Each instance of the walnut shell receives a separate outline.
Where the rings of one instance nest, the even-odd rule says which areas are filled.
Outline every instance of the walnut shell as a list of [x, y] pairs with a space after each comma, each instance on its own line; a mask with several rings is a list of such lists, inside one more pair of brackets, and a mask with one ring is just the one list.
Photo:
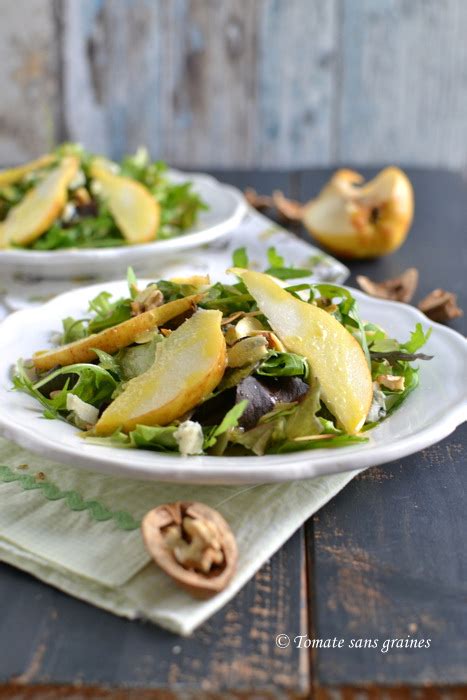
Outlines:
[[[181, 501], [162, 505], [148, 512], [142, 520], [142, 536], [147, 549], [158, 566], [178, 584], [195, 597], [202, 598], [210, 597], [223, 590], [231, 580], [235, 571], [238, 557], [238, 551], [235, 538], [229, 526], [222, 516], [215, 510], [202, 503], [187, 501]], [[178, 561], [173, 550], [168, 543], [166, 533], [169, 528], [175, 526], [182, 527], [182, 522], [185, 517], [200, 521], [214, 527], [217, 532], [224, 561], [221, 565], [214, 565], [207, 574], [192, 567], [185, 566]]]

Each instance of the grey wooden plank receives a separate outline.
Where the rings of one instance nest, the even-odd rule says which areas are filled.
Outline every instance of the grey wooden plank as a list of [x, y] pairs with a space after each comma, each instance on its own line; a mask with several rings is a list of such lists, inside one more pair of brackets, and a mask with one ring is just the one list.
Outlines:
[[[450, 438], [409, 458], [371, 469], [359, 476], [314, 518], [314, 528], [315, 638], [344, 638], [347, 644], [341, 649], [319, 649], [315, 657], [315, 681], [321, 685], [360, 685], [422, 687], [428, 685], [467, 685], [467, 639], [467, 554], [465, 544], [465, 499], [467, 488], [467, 429], [465, 425]], [[413, 640], [430, 640], [428, 648], [387, 648], [392, 639]], [[378, 640], [378, 648], [348, 648], [351, 639]]]
[[33, 158], [50, 149], [56, 140], [60, 125], [60, 87], [57, 42], [53, 0], [17, 0], [13, 2], [2, 2], [1, 7], [0, 36], [0, 83], [2, 87], [2, 95], [0, 103], [0, 163], [16, 163]]
[[[444, 441], [407, 458], [369, 470], [357, 478], [316, 516], [308, 531], [313, 567], [315, 612], [313, 633], [316, 638], [379, 639], [378, 649], [319, 649], [315, 656], [315, 681], [322, 686], [367, 684], [405, 687], [467, 685], [467, 586], [467, 566], [465, 500], [467, 489], [467, 429], [465, 425]], [[356, 274], [363, 273], [377, 280], [396, 275], [410, 264], [420, 269], [420, 287], [417, 298], [438, 286], [457, 292], [461, 306], [467, 310], [465, 226], [467, 214], [467, 183], [461, 176], [449, 172], [408, 169], [416, 193], [416, 215], [413, 228], [404, 246], [394, 254], [378, 260], [347, 262], [352, 272], [351, 284]], [[301, 180], [301, 198], [305, 200], [314, 195], [330, 175], [329, 169], [303, 174]], [[431, 639], [430, 648], [380, 650], [385, 639]], [[463, 334], [467, 329], [467, 317], [449, 323]], [[364, 174], [373, 175], [375, 170], [363, 170]]]
[[60, 698], [73, 687], [81, 689], [79, 697], [96, 698], [106, 697], [105, 688], [113, 699], [119, 689], [152, 691], [149, 697], [218, 698], [251, 694], [258, 698], [309, 697], [309, 652], [294, 648], [280, 649], [275, 646], [276, 635], [290, 629], [305, 635], [307, 611], [303, 530], [301, 530], [268, 562], [238, 596], [189, 638], [181, 638], [150, 624], [123, 620], [63, 594], [5, 565], [0, 566], [0, 606], [2, 623], [0, 630], [0, 697], [20, 697], [23, 690], [29, 691], [27, 697]]
[[462, 168], [466, 167], [465, 132], [467, 109], [467, 48], [465, 40], [467, 29], [467, 4], [462, 0], [381, 0], [341, 0], [341, 14], [339, 44], [341, 48], [339, 83], [340, 87], [339, 106], [335, 137], [337, 142], [336, 159], [353, 163], [374, 163], [397, 160], [413, 164]]

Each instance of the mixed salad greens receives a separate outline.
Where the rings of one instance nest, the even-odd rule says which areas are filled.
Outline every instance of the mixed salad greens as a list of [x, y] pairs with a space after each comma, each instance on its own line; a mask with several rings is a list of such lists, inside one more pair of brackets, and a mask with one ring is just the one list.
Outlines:
[[[350, 291], [335, 285], [294, 282], [285, 287], [287, 299], [315, 309], [327, 328], [344, 327], [343, 342], [360, 355], [364, 373], [368, 371], [370, 394], [359, 429], [346, 431], [323, 390], [328, 379], [318, 377], [308, 358], [289, 349], [287, 337], [276, 332], [262, 310], [262, 301], [252, 295], [248, 275], [230, 284], [212, 283], [207, 277], [160, 280], [141, 289], [131, 269], [128, 273], [128, 297], [114, 299], [105, 290], [91, 300], [85, 318], [63, 318], [63, 328], [55, 349], [35, 354], [32, 360], [18, 362], [13, 387], [34, 397], [43, 407], [45, 418], [65, 420], [81, 430], [84, 438], [99, 444], [186, 454], [255, 455], [347, 446], [368, 441], [367, 431], [391, 415], [418, 385], [418, 371], [412, 362], [431, 358], [418, 352], [430, 335], [418, 323], [408, 340], [401, 342], [388, 336], [382, 327], [359, 318], [356, 302]], [[193, 405], [194, 388], [180, 380], [178, 414], [172, 410], [171, 419], [154, 424], [149, 419], [139, 422], [133, 409], [133, 421], [122, 420], [112, 431], [99, 429], [117, 403], [125, 410], [125, 397], [130, 396], [137, 382], [143, 392], [157, 380], [161, 392], [170, 378], [172, 355], [183, 351], [184, 333], [189, 342], [219, 344], [221, 360], [215, 367], [216, 380], [206, 379], [205, 388]], [[289, 267], [273, 247], [269, 249], [269, 274], [284, 280], [302, 276], [304, 271]], [[199, 319], [204, 323], [208, 319], [218, 335], [211, 340], [187, 335], [189, 326]], [[234, 264], [249, 267], [245, 249], [235, 251]], [[198, 372], [202, 353], [193, 351], [191, 374]], [[272, 278], [254, 272], [261, 285]], [[331, 366], [337, 376], [347, 368]], [[149, 417], [147, 407], [139, 413]], [[145, 401], [152, 399], [149, 389]]]
[[34, 250], [53, 250], [69, 248], [103, 248], [166, 239], [181, 235], [196, 223], [199, 213], [208, 207], [193, 190], [191, 182], [174, 182], [168, 176], [166, 163], [159, 161], [151, 163], [146, 149], [140, 147], [134, 155], [125, 157], [118, 163], [110, 161], [86, 151], [78, 144], [67, 143], [60, 146], [53, 152], [31, 163], [0, 173], [0, 247], [28, 248]]

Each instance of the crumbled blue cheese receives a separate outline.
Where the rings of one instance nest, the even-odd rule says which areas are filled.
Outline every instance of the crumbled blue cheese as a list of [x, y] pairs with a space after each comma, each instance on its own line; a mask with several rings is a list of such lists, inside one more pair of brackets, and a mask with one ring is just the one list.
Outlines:
[[105, 163], [105, 167], [110, 173], [115, 174], [119, 174], [120, 172], [120, 167], [117, 162], [111, 161], [107, 161], [106, 159]]
[[75, 176], [71, 181], [68, 186], [69, 191], [70, 190], [75, 190], [79, 188], [79, 187], [83, 187], [86, 183], [86, 178], [84, 172], [80, 169]]
[[62, 218], [62, 221], [66, 223], [70, 221], [74, 216], [76, 212], [76, 208], [74, 204], [70, 202], [68, 202], [65, 206], [63, 210], [61, 218]]
[[135, 164], [139, 167], [144, 167], [148, 164], [149, 160], [149, 154], [147, 148], [143, 146], [139, 146], [135, 154], [132, 159]]
[[80, 420], [89, 425], [94, 425], [97, 421], [99, 413], [97, 408], [85, 402], [77, 396], [71, 393], [67, 393], [66, 409], [70, 411], [73, 411]]
[[201, 425], [197, 422], [187, 420], [180, 424], [174, 433], [174, 437], [178, 445], [180, 453], [184, 456], [201, 454], [202, 452], [204, 437]]
[[386, 416], [386, 409], [385, 396], [383, 392], [381, 391], [377, 382], [373, 382], [373, 399], [365, 423], [369, 423], [376, 422], [380, 420]]
[[95, 180], [93, 180], [90, 185], [90, 190], [92, 194], [97, 196], [101, 194], [103, 189], [102, 185], [99, 181]]

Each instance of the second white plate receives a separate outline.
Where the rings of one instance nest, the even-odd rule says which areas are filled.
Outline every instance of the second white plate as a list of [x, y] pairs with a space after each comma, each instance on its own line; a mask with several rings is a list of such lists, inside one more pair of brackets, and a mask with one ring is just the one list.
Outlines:
[[105, 248], [71, 249], [48, 251], [24, 250], [20, 249], [0, 250], [0, 274], [50, 278], [65, 278], [73, 276], [114, 276], [120, 272], [123, 276], [128, 266], [134, 266], [154, 260], [159, 263], [169, 255], [209, 243], [221, 237], [238, 226], [247, 211], [246, 201], [238, 189], [220, 182], [209, 175], [170, 170], [170, 178], [175, 182], [189, 181], [193, 182], [193, 188], [207, 204], [209, 208], [201, 212], [197, 224], [182, 235], [166, 240], [156, 241], [145, 244]]

